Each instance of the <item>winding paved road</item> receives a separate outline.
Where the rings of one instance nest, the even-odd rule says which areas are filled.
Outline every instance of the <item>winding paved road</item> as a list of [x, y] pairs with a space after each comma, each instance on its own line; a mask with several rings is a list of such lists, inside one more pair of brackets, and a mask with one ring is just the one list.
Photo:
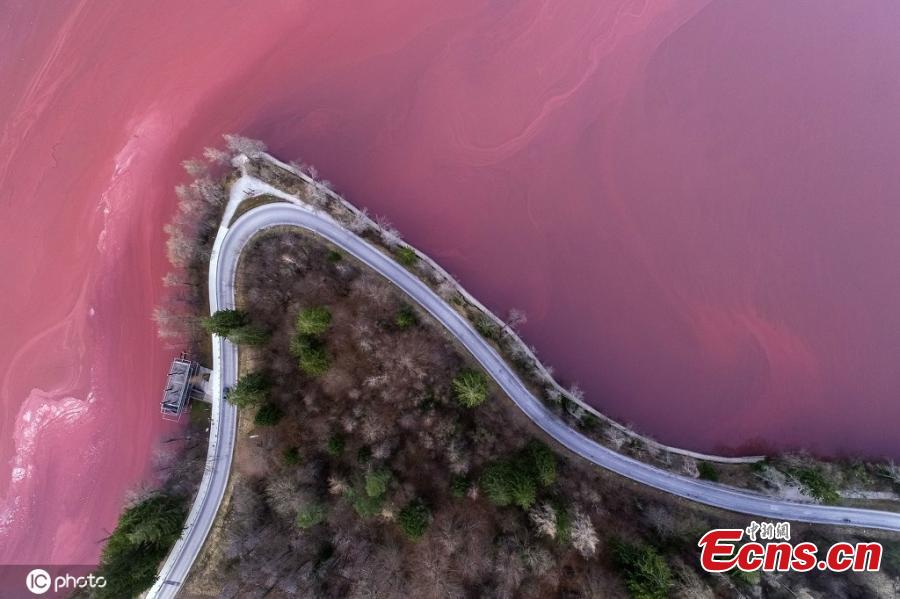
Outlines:
[[[313, 232], [346, 251], [388, 279], [448, 329], [527, 416], [556, 441], [595, 464], [642, 484], [706, 505], [769, 519], [900, 531], [900, 513], [800, 503], [777, 499], [671, 473], [615, 452], [591, 440], [568, 426], [529, 391], [491, 345], [475, 331], [472, 325], [427, 286], [387, 255], [338, 224], [328, 216], [295, 203], [272, 203], [255, 208], [240, 216], [232, 226], [219, 228], [210, 263], [209, 293], [211, 311], [233, 307], [235, 274], [241, 252], [253, 236], [266, 229], [279, 226], [296, 226]], [[237, 349], [229, 342], [214, 335], [212, 387], [214, 396], [207, 468], [183, 533], [160, 571], [160, 578], [149, 593], [148, 597], [174, 597], [184, 581], [210, 530], [227, 486], [237, 426], [236, 408], [222, 399], [222, 390], [237, 381]], [[290, 202], [295, 199], [259, 180], [244, 175], [232, 186], [230, 203], [222, 223], [229, 223], [240, 200], [249, 196], [265, 193], [281, 197]]]

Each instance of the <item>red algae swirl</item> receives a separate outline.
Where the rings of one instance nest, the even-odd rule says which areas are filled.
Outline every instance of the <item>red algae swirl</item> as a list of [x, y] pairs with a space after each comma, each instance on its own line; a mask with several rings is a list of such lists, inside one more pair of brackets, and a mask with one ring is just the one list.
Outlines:
[[351, 2], [38, 2], [0, 0], [0, 245], [0, 563], [93, 563], [129, 489], [154, 481], [150, 457], [160, 440], [179, 431], [160, 422], [157, 403], [170, 352], [157, 340], [151, 316], [166, 268], [162, 227], [174, 210], [172, 187], [183, 180], [178, 164], [232, 131], [264, 139], [278, 156], [311, 162], [350, 199], [388, 218], [498, 312], [517, 305], [530, 314], [524, 335], [565, 381], [578, 381], [593, 405], [667, 443], [716, 452], [803, 447], [829, 454], [900, 455], [894, 428], [900, 414], [900, 261], [900, 36], [900, 5], [889, 0], [856, 3], [590, 0], [559, 1]]

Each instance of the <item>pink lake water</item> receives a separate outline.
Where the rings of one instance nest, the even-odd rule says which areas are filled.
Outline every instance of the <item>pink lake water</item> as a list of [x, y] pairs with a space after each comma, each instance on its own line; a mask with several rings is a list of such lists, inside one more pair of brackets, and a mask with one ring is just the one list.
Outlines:
[[900, 5], [889, 0], [854, 2], [603, 1], [309, 2], [42, 2], [0, 0], [0, 269], [0, 563], [92, 563], [130, 488], [152, 479], [150, 456], [161, 439], [178, 431], [161, 425], [157, 403], [170, 352], [157, 340], [151, 316], [165, 270], [162, 228], [174, 208], [172, 187], [183, 180], [178, 164], [232, 131], [264, 139], [278, 156], [313, 163], [351, 200], [387, 217], [497, 311], [520, 306], [530, 315], [524, 334], [565, 383], [578, 381], [592, 404], [665, 442], [701, 450], [733, 452], [804, 447], [824, 454], [900, 455], [896, 434], [900, 385], [900, 168]]

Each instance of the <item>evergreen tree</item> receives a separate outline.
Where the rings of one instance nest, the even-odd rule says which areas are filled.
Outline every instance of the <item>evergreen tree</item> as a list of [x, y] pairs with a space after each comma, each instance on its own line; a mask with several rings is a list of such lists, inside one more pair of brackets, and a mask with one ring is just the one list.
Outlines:
[[107, 580], [106, 587], [93, 590], [93, 596], [101, 599], [139, 596], [155, 582], [159, 566], [181, 533], [187, 511], [182, 500], [168, 495], [156, 494], [125, 510], [102, 552], [97, 574]]
[[668, 597], [672, 582], [671, 570], [663, 557], [652, 546], [625, 543], [620, 541], [613, 541], [613, 548], [614, 557], [617, 564], [623, 572], [627, 588], [631, 596], [636, 599], [664, 599]]
[[301, 335], [307, 336], [318, 337], [324, 334], [330, 326], [332, 318], [329, 310], [324, 307], [318, 306], [304, 309], [299, 313], [296, 323], [297, 332]]
[[398, 523], [405, 534], [412, 540], [418, 540], [424, 535], [430, 523], [431, 517], [431, 512], [427, 505], [420, 499], [415, 499], [405, 506], [398, 515]]
[[261, 346], [268, 342], [271, 337], [270, 331], [258, 325], [248, 324], [243, 326], [233, 329], [227, 334], [227, 338], [233, 343], [238, 345], [255, 346]]
[[259, 405], [263, 403], [266, 399], [271, 385], [271, 382], [266, 374], [261, 372], [253, 372], [242, 377], [236, 385], [227, 393], [226, 398], [229, 402], [238, 407], [243, 407]]
[[254, 419], [254, 424], [261, 426], [274, 426], [280, 421], [283, 416], [283, 412], [277, 405], [270, 403], [266, 403], [258, 409]]
[[464, 370], [455, 377], [452, 382], [452, 386], [454, 394], [457, 400], [462, 406], [470, 408], [476, 407], [481, 404], [487, 399], [488, 393], [488, 386], [486, 378], [480, 371], [470, 370]]
[[296, 519], [296, 525], [303, 530], [308, 529], [324, 521], [327, 515], [327, 507], [320, 503], [316, 502], [301, 508], [298, 512]]
[[249, 324], [249, 315], [244, 311], [233, 309], [224, 309], [216, 312], [202, 321], [203, 326], [209, 333], [223, 336], [227, 336], [234, 330]]

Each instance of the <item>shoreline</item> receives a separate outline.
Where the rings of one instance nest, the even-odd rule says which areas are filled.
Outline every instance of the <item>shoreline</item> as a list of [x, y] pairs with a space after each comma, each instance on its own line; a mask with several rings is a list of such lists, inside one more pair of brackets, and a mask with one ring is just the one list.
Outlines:
[[[462, 302], [471, 295], [436, 263], [401, 240], [398, 231], [378, 224], [324, 184], [258, 149], [233, 152], [231, 164], [239, 173], [227, 172], [218, 183], [228, 196], [209, 258], [210, 314], [234, 304], [235, 250], [238, 255], [257, 232], [279, 225], [302, 227], [340, 246], [393, 283], [439, 321], [473, 357], [500, 388], [534, 424], [563, 447], [602, 468], [637, 483], [700, 504], [739, 513], [807, 523], [895, 530], [897, 511], [847, 507], [845, 496], [858, 497], [859, 488], [841, 472], [823, 471], [823, 465], [806, 456], [785, 456], [774, 469], [766, 457], [754, 456], [733, 464], [718, 462], [719, 468], [679, 451], [650, 451], [635, 433], [584, 407], [580, 397], [561, 389], [520, 338], [504, 323], [496, 337], [486, 332], [465, 308], [482, 306], [476, 313], [496, 329], [502, 321], [476, 301]], [[214, 335], [213, 352], [214, 367], [212, 425], [206, 469], [184, 533], [167, 558], [151, 596], [167, 596], [180, 587], [204, 544], [230, 480], [234, 435], [235, 407], [222, 400], [222, 388], [237, 381], [237, 347]], [[875, 474], [892, 473], [896, 468], [891, 464], [864, 464], [871, 492]], [[737, 469], [746, 477], [738, 482], [718, 479], [720, 469]], [[629, 445], [609, 444], [609, 431], [622, 436], [624, 428], [630, 436]], [[234, 218], [245, 199], [253, 205], [244, 218]], [[233, 262], [224, 274], [231, 276], [221, 281], [222, 260]], [[519, 359], [503, 349], [512, 342]], [[606, 437], [591, 435], [599, 425]], [[225, 254], [223, 244], [227, 237], [231, 245]], [[754, 477], [765, 481], [762, 490]], [[215, 442], [223, 437], [224, 449]]]
[[[255, 157], [247, 157], [249, 163], [261, 157], [267, 162], [299, 178], [322, 194], [339, 203], [340, 207], [352, 215], [353, 219], [344, 223], [343, 215], [331, 213], [325, 206], [323, 211], [344, 225], [356, 223], [351, 229], [360, 234], [369, 231], [377, 232], [379, 240], [384, 243], [385, 235], [389, 238], [396, 236], [396, 247], [407, 247], [414, 252], [418, 260], [426, 264], [440, 279], [439, 285], [451, 285], [454, 291], [471, 307], [490, 320], [517, 349], [544, 385], [550, 386], [555, 393], [624, 435], [629, 439], [633, 439], [653, 450], [720, 464], [748, 464], [760, 462], [766, 459], [768, 455], [726, 456], [706, 453], [664, 444], [646, 435], [642, 434], [604, 414], [558, 382], [515, 330], [483, 304], [450, 274], [426, 253], [399, 238], [395, 231], [389, 231], [328, 186], [317, 181], [295, 166], [284, 162], [266, 152], [261, 152]], [[502, 347], [496, 347], [508, 362], [516, 364]], [[304, 202], [315, 209], [323, 207], [311, 202]], [[358, 231], [360, 223], [364, 223], [362, 230]], [[427, 285], [431, 282], [423, 279]]]
[[[528, 390], [572, 429], [593, 441], [623, 456], [672, 473], [696, 479], [704, 479], [724, 488], [731, 488], [781, 500], [840, 505], [851, 505], [870, 501], [869, 496], [893, 503], [900, 501], [895, 488], [887, 479], [893, 479], [893, 463], [874, 461], [862, 463], [857, 459], [820, 460], [806, 453], [745, 456], [719, 456], [662, 444], [621, 424], [584, 402], [579, 392], [573, 393], [558, 383], [514, 330], [481, 303], [427, 254], [402, 241], [399, 233], [388, 224], [382, 224], [332, 190], [327, 182], [318, 182], [296, 165], [285, 163], [262, 150], [238, 156], [233, 164], [244, 175], [261, 181], [268, 189], [260, 189], [248, 199], [257, 208], [263, 195], [271, 202], [290, 202], [329, 219], [373, 245], [382, 253], [404, 265], [411, 274], [443, 299], [478, 331], [523, 382]], [[864, 478], [859, 478], [861, 464]]]

